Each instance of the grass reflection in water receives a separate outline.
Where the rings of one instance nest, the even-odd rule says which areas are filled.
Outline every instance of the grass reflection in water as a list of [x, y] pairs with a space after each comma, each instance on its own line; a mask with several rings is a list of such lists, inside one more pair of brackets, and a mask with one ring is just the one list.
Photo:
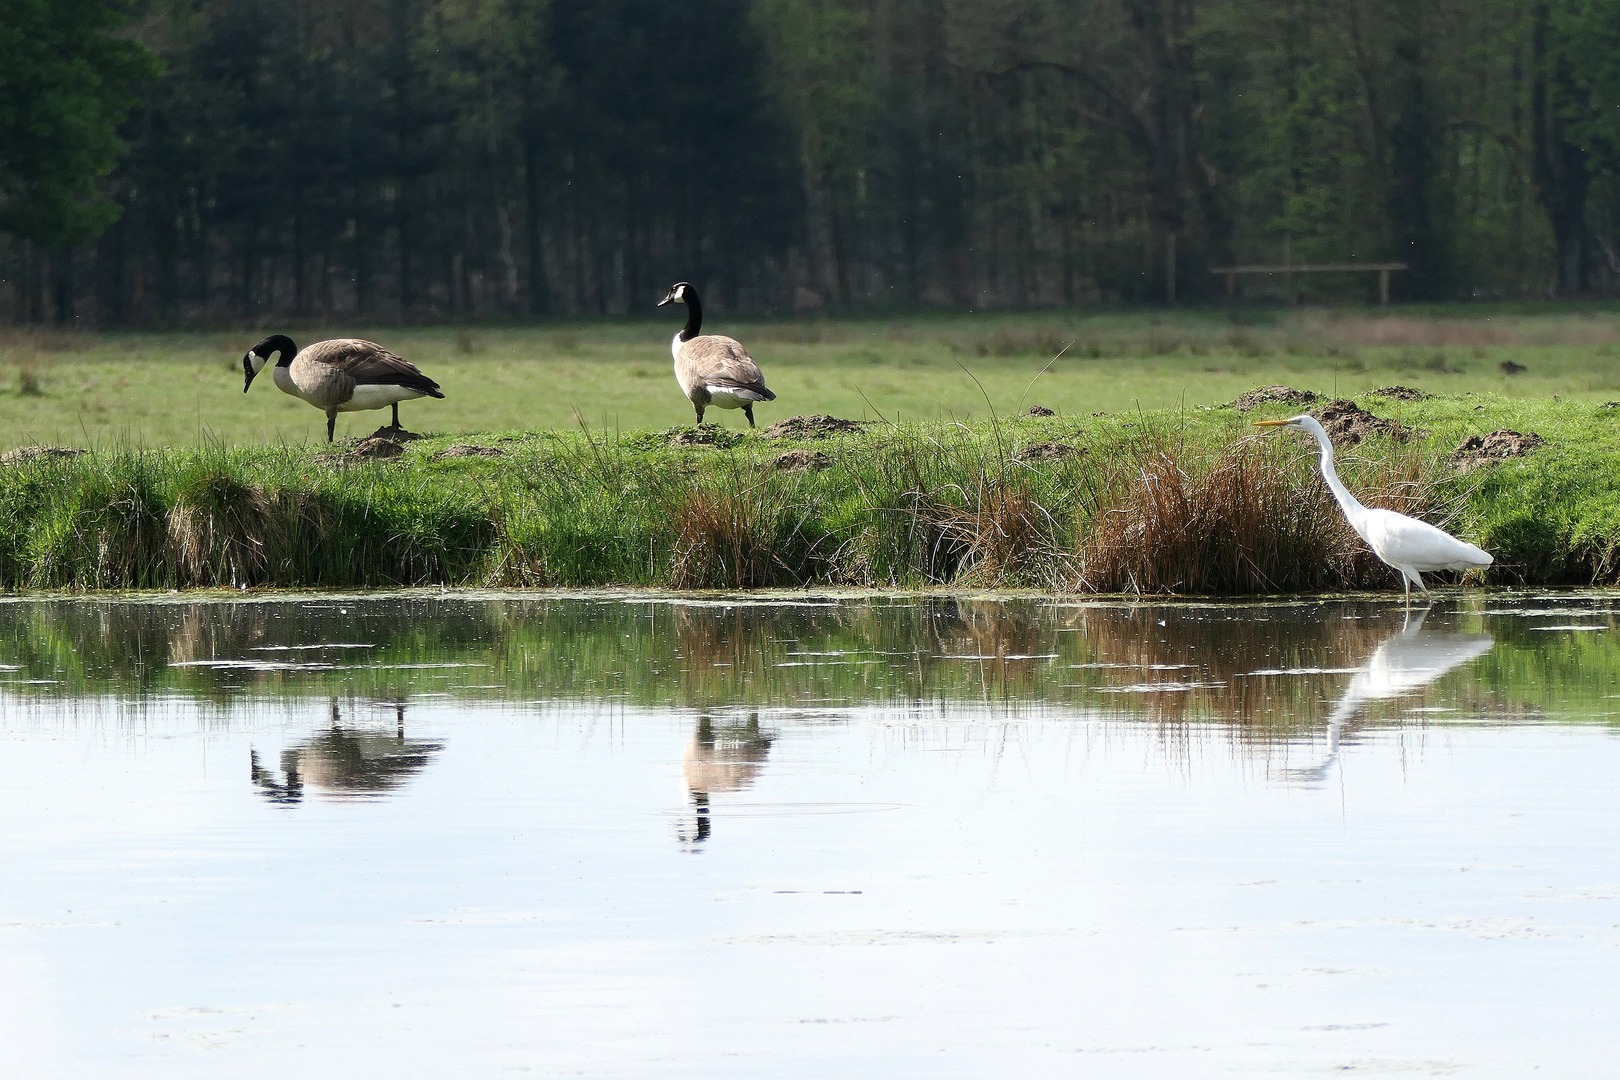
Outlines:
[[[1245, 604], [1184, 602], [1074, 603], [1048, 598], [990, 599], [935, 595], [838, 598], [596, 595], [581, 597], [422, 593], [144, 601], [93, 597], [0, 603], [0, 685], [10, 693], [66, 697], [114, 695], [136, 706], [160, 695], [179, 694], [224, 706], [250, 699], [342, 698], [388, 703], [428, 694], [516, 702], [587, 701], [699, 710], [698, 746], [768, 749], [769, 736], [745, 733], [760, 709], [833, 710], [864, 706], [940, 708], [967, 702], [1033, 715], [1059, 710], [1165, 725], [1215, 724], [1239, 742], [1261, 745], [1332, 726], [1337, 734], [1375, 717], [1412, 716], [1412, 695], [1467, 660], [1470, 674], [1450, 688], [1446, 704], [1466, 717], [1533, 720], [1551, 705], [1604, 715], [1620, 660], [1609, 633], [1539, 632], [1570, 623], [1569, 605], [1477, 594], [1439, 604], [1409, 623], [1401, 608], [1381, 600], [1327, 600]], [[1612, 627], [1614, 597], [1598, 593], [1578, 603], [1582, 625]], [[725, 761], [742, 778], [748, 750], [733, 759], [694, 749], [691, 761]], [[1393, 648], [1404, 658], [1404, 675], [1386, 662]]]

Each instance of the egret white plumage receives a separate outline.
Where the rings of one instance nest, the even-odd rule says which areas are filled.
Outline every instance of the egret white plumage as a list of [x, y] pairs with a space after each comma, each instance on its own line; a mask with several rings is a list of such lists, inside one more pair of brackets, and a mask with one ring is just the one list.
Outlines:
[[1301, 415], [1285, 420], [1259, 421], [1254, 426], [1291, 428], [1313, 434], [1321, 449], [1320, 467], [1323, 478], [1354, 531], [1368, 544], [1378, 558], [1401, 573], [1408, 603], [1412, 583], [1427, 593], [1421, 574], [1443, 570], [1464, 570], [1492, 565], [1493, 557], [1478, 547], [1461, 540], [1432, 525], [1407, 515], [1390, 510], [1364, 507], [1345, 487], [1336, 473], [1332, 443], [1322, 425], [1312, 416]]

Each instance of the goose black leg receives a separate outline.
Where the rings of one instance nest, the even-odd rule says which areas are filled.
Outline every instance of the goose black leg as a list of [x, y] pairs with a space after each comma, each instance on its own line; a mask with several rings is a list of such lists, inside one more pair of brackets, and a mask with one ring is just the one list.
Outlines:
[[334, 435], [336, 415], [336, 410], [332, 410], [327, 412], [327, 425], [328, 439], [329, 443], [334, 442]]
[[696, 423], [698, 427], [702, 425], [705, 408], [702, 404], [694, 404], [696, 415]]
[[392, 404], [392, 425], [395, 430], [400, 430], [400, 422], [398, 412], [398, 402]]
[[752, 410], [752, 405], [749, 403], [743, 405], [743, 411], [751, 429], [755, 427], [755, 422]]

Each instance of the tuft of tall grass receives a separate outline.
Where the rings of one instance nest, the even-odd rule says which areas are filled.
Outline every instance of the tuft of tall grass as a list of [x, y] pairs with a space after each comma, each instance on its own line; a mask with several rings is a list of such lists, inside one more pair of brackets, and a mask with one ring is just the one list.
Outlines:
[[748, 476], [738, 468], [675, 494], [667, 503], [667, 518], [672, 536], [668, 576], [674, 588], [752, 588], [808, 584], [821, 576], [820, 535], [811, 527], [797, 478], [779, 478], [767, 475]]
[[838, 581], [850, 584], [884, 586], [956, 584], [1059, 587], [1070, 577], [1061, 522], [1074, 520], [1073, 505], [1089, 491], [1080, 456], [1036, 464], [1019, 460], [998, 433], [988, 442], [958, 426], [936, 431], [899, 429], [850, 467], [855, 513], [850, 535], [836, 557]]
[[[1386, 583], [1389, 573], [1349, 526], [1315, 469], [1315, 455], [1280, 438], [1248, 437], [1228, 444], [1212, 453], [1200, 453], [1179, 441], [1145, 436], [1127, 447], [1123, 465], [1108, 479], [1079, 553], [1081, 586], [1098, 592], [1244, 594], [1352, 588]], [[1439, 509], [1440, 465], [1391, 442], [1385, 456], [1345, 477], [1363, 503], [1418, 516]]]
[[56, 474], [60, 484], [42, 508], [42, 518], [29, 533], [25, 584], [35, 587], [87, 589], [167, 587], [170, 583], [165, 555], [167, 508], [162, 490], [161, 466], [149, 454], [125, 451], [106, 455], [87, 455]]
[[30, 396], [34, 397], [43, 396], [43, 380], [39, 363], [34, 358], [18, 362], [17, 369], [17, 395], [22, 396]]

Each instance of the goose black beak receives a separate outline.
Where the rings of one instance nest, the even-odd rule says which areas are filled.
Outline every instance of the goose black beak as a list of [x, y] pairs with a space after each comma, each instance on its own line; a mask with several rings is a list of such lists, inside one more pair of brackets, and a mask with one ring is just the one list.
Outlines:
[[673, 296], [666, 295], [656, 306], [661, 307], [674, 302]]
[[244, 355], [243, 362], [245, 374], [244, 393], [248, 392], [256, 375], [253, 363], [254, 355], [251, 351]]

